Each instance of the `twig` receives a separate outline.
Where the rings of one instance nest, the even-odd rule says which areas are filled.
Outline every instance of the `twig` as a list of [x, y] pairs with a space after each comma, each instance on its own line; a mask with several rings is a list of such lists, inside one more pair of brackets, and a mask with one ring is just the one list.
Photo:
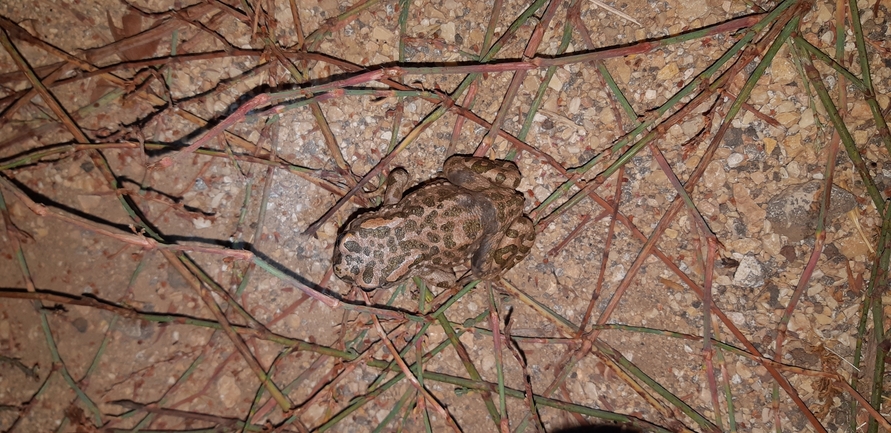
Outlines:
[[[411, 372], [408, 366], [401, 358], [398, 351], [389, 339], [387, 335], [376, 316], [372, 315], [371, 317], [377, 332], [405, 376], [409, 381], [424, 397], [427, 402], [432, 405], [437, 412], [441, 415], [446, 423], [456, 432], [460, 432], [459, 428], [452, 417], [426, 389], [420, 384], [415, 376]], [[367, 293], [361, 293], [365, 299], [366, 304], [371, 305]]]

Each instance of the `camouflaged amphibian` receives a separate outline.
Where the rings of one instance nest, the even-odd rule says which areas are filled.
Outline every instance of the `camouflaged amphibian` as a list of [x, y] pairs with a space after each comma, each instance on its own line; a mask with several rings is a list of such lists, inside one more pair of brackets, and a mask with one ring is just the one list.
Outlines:
[[520, 180], [520, 172], [513, 162], [461, 156], [453, 156], [444, 163], [443, 171], [444, 177], [429, 181], [402, 198], [409, 175], [402, 169], [396, 169], [390, 175], [383, 205], [378, 209], [358, 215], [342, 232], [335, 247], [333, 262], [335, 275], [367, 290], [394, 285], [412, 276], [424, 278], [428, 284], [446, 287], [455, 283], [459, 273], [466, 273], [469, 264], [473, 277], [481, 279], [496, 277], [513, 266], [528, 254], [535, 236], [533, 223], [523, 213], [524, 198], [516, 189]]

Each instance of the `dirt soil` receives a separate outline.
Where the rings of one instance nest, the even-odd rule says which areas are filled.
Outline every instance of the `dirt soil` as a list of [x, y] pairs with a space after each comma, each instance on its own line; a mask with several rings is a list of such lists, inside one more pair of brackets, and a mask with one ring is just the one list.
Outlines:
[[[891, 188], [891, 134], [879, 119], [888, 119], [891, 82], [891, 5], [880, 0], [848, 2], [676, 0], [568, 1], [221, 0], [8, 0], [0, 2], [0, 214], [0, 431], [409, 431], [554, 431], [582, 425], [618, 426], [633, 431], [868, 431], [873, 414], [865, 403], [888, 401], [888, 379], [871, 373], [883, 363], [890, 301], [884, 293], [882, 208]], [[436, 177], [448, 155], [473, 154], [517, 161], [527, 212], [536, 223], [537, 239], [530, 255], [499, 279], [447, 290], [407, 285], [365, 293], [331, 275], [332, 253], [339, 231], [352, 214], [378, 205], [385, 173], [404, 166], [417, 183]]]

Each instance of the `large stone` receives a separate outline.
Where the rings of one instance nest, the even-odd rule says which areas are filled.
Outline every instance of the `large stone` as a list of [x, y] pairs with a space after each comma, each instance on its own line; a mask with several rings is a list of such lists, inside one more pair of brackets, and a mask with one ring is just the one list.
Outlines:
[[444, 24], [440, 27], [441, 36], [449, 43], [455, 43], [456, 31], [456, 24], [453, 22], [449, 22]]
[[668, 64], [661, 68], [657, 74], [657, 80], [661, 81], [665, 81], [673, 78], [677, 76], [679, 72], [679, 69], [676, 62], [673, 62]]
[[774, 83], [782, 84], [786, 84], [796, 80], [798, 76], [795, 68], [791, 61], [781, 56], [776, 56], [770, 66], [769, 71]]
[[[778, 234], [786, 236], [790, 242], [797, 242], [814, 235], [819, 215], [819, 204], [821, 187], [824, 181], [818, 180], [813, 180], [808, 182], [788, 187], [772, 198], [767, 204], [766, 217], [771, 223], [772, 230]], [[857, 203], [853, 194], [833, 184], [828, 220], [832, 220], [855, 208]]]
[[733, 278], [733, 284], [740, 286], [754, 288], [758, 288], [763, 287], [764, 283], [763, 267], [756, 259], [750, 256], [747, 256], [742, 258]]

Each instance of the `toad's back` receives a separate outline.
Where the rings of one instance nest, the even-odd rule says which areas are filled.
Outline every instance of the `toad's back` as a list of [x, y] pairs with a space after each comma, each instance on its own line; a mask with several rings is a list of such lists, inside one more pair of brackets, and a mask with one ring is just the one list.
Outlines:
[[481, 197], [479, 193], [462, 188], [440, 179], [427, 184], [403, 198], [400, 202], [359, 216], [350, 223], [341, 240], [339, 249], [340, 257], [335, 257], [335, 272], [341, 277], [368, 289], [396, 283], [418, 264], [446, 268], [465, 264], [479, 245], [484, 233], [496, 230], [497, 211], [491, 201]]

